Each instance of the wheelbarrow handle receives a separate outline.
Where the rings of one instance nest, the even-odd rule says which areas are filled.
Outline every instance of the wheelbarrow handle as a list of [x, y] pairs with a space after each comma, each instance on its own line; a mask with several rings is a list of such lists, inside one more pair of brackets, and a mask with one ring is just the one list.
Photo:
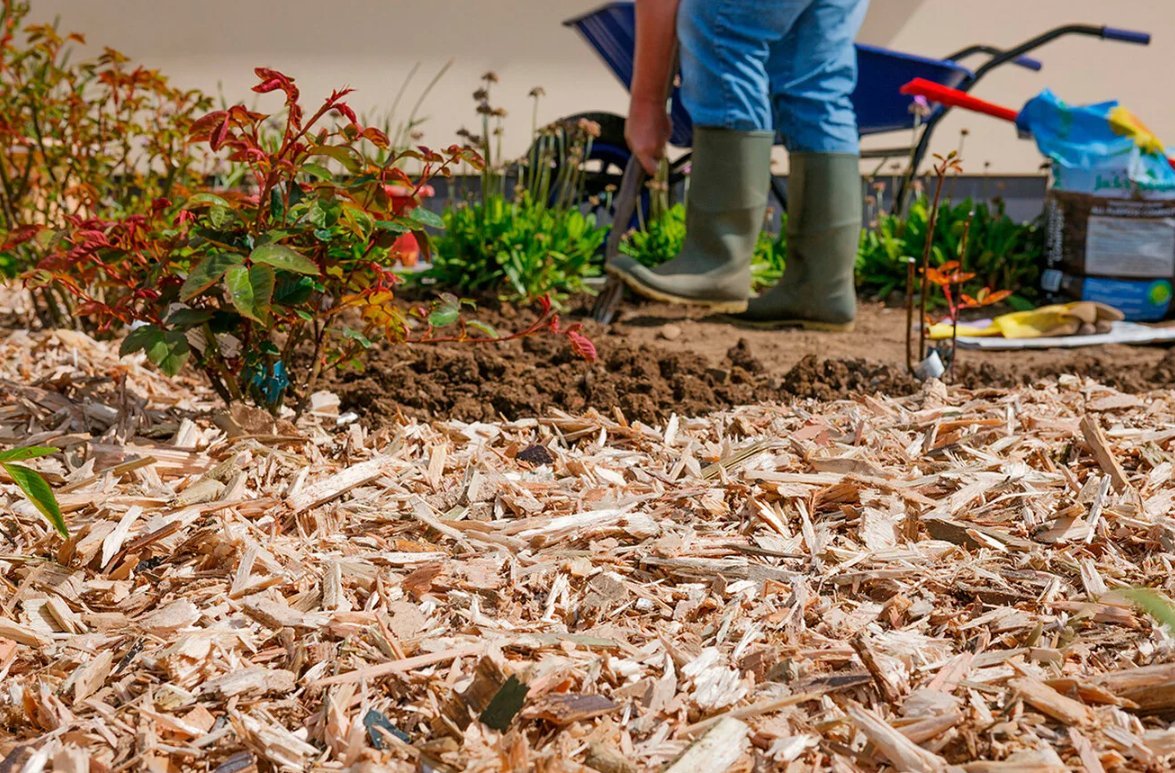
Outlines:
[[1020, 56], [1013, 60], [1013, 63], [1023, 68], [1039, 72], [1043, 69], [1043, 65], [1040, 60], [1027, 56]]
[[1103, 39], [1123, 42], [1141, 45], [1149, 45], [1151, 41], [1151, 35], [1148, 33], [1128, 30], [1106, 26], [1101, 29], [1101, 36]]
[[[975, 98], [964, 92], [954, 89], [920, 78], [915, 78], [901, 87], [900, 92], [905, 95], [922, 96], [929, 100], [950, 106], [963, 108], [1015, 123], [1019, 112], [1009, 108]], [[1175, 158], [1169, 157], [1168, 161], [1175, 169]], [[1024, 137], [1030, 136], [1024, 133]]]
[[913, 96], [922, 96], [929, 100], [953, 107], [959, 107], [988, 115], [1008, 121], [1015, 122], [1018, 111], [976, 98], [964, 92], [921, 78], [915, 78], [901, 87], [901, 94]]

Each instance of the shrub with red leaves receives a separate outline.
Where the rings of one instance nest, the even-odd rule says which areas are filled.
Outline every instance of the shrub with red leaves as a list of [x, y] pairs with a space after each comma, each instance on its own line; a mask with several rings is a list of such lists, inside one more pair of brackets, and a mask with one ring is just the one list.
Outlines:
[[[190, 195], [177, 206], [159, 199], [147, 214], [120, 219], [71, 217], [60, 247], [40, 264], [39, 280], [67, 290], [100, 326], [133, 325], [121, 348], [124, 353], [141, 351], [165, 372], [173, 374], [190, 362], [199, 367], [227, 402], [250, 398], [274, 411], [290, 396], [303, 405], [326, 369], [360, 364], [363, 351], [380, 338], [397, 344], [451, 341], [494, 342], [547, 328], [566, 337], [581, 356], [594, 357], [594, 348], [575, 325], [562, 330], [548, 303], [538, 324], [509, 337], [461, 316], [463, 301], [449, 295], [421, 307], [404, 309], [394, 303], [396, 244], [408, 233], [427, 251], [426, 227], [443, 227], [440, 217], [416, 204], [430, 177], [449, 174], [456, 163], [480, 164], [478, 155], [455, 145], [440, 153], [423, 148], [385, 152], [377, 159], [370, 148], [387, 149], [389, 140], [380, 130], [362, 126], [345, 100], [349, 90], [335, 91], [308, 118], [293, 78], [268, 68], [258, 68], [256, 92], [283, 94], [285, 111], [277, 116], [235, 106], [207, 114], [192, 124], [191, 139], [208, 145], [248, 171], [248, 190]], [[276, 122], [282, 128], [278, 142], [263, 141], [263, 131]]]

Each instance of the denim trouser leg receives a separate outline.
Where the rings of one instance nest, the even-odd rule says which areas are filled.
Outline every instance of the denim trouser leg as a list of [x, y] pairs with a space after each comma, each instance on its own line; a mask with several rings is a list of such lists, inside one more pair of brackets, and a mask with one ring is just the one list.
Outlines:
[[856, 122], [850, 100], [856, 77], [856, 56], [852, 43], [864, 16], [868, 0], [682, 0], [677, 17], [682, 71], [682, 99], [695, 125], [748, 131], [776, 129], [792, 151], [854, 153], [859, 149]]

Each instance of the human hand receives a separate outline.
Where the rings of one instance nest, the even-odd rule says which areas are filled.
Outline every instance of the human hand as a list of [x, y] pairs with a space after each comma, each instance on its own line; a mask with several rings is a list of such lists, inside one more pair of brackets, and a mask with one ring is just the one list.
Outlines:
[[671, 126], [664, 100], [642, 100], [634, 98], [631, 102], [625, 128], [625, 138], [629, 147], [649, 176], [656, 174], [659, 161], [664, 156], [665, 148], [670, 136]]

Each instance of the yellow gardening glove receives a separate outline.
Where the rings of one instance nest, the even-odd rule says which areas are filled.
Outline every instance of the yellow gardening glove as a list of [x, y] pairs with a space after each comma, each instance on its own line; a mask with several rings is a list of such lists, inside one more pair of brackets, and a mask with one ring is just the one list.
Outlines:
[[1042, 307], [1035, 310], [1005, 314], [992, 321], [1004, 338], [1029, 338], [1063, 336], [1108, 332], [1112, 322], [1124, 319], [1122, 312], [1110, 306], [1090, 301], [1081, 301]]
[[[1011, 339], [1018, 339], [1108, 332], [1112, 322], [1124, 319], [1122, 312], [1110, 306], [1088, 301], [1046, 306], [1028, 311], [1014, 312], [996, 317], [988, 327], [959, 325], [957, 334], [961, 337], [987, 337], [1000, 336]], [[951, 338], [952, 326], [945, 322], [931, 326], [929, 332], [932, 339], [939, 340]]]
[[[1001, 335], [1000, 330], [993, 322], [985, 327], [960, 323], [957, 328], [957, 337], [992, 337]], [[930, 340], [946, 340], [952, 337], [953, 326], [945, 321], [930, 326], [928, 333]]]

